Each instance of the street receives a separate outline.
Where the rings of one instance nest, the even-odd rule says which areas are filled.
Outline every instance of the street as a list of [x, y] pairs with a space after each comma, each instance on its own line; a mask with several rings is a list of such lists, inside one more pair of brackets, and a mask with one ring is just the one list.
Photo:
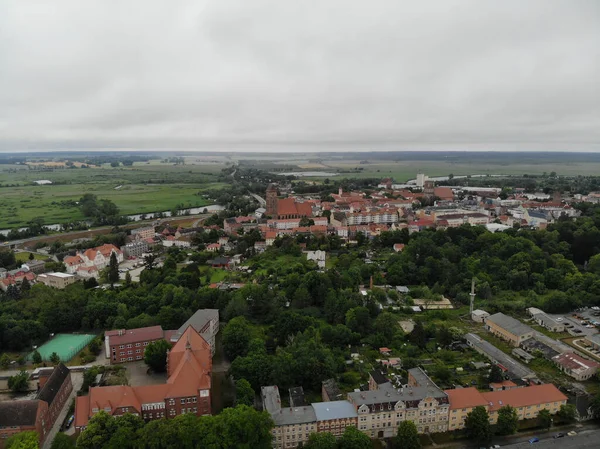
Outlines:
[[503, 447], [514, 449], [523, 449], [527, 448], [534, 449], [558, 448], [563, 449], [581, 449], [596, 448], [600, 447], [600, 430], [584, 430], [580, 432], [578, 430], [578, 435], [571, 437], [567, 436], [557, 439], [552, 438], [552, 434], [547, 436], [549, 438], [541, 439], [540, 437], [540, 442], [532, 444], [527, 441], [509, 445]]

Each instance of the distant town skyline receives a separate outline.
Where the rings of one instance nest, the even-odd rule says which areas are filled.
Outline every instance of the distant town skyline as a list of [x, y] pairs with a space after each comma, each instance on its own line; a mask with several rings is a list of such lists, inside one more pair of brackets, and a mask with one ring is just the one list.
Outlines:
[[83, 8], [76, 0], [60, 0], [0, 3], [0, 152], [55, 150], [143, 150], [260, 152], [397, 151], [600, 151], [600, 3], [589, 0], [554, 0], [506, 1], [456, 0], [428, 2], [331, 0], [316, 3], [268, 0], [244, 1], [122, 1], [118, 6], [94, 0]]

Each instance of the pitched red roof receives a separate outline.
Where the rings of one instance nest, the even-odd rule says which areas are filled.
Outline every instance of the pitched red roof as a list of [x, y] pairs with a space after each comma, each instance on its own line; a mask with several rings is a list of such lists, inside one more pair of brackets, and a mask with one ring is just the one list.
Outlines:
[[543, 384], [541, 385], [533, 385], [528, 387], [482, 393], [483, 398], [487, 401], [491, 412], [497, 410], [504, 405], [510, 405], [516, 408], [545, 403], [566, 401], [567, 397], [552, 384]]
[[451, 410], [476, 407], [477, 406], [486, 406], [487, 402], [480, 392], [475, 387], [471, 387], [467, 388], [462, 388], [443, 391], [448, 395], [450, 407]]

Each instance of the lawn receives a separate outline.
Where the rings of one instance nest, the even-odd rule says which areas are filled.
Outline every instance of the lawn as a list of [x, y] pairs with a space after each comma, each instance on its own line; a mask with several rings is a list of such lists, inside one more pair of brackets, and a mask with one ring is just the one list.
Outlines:
[[[25, 263], [25, 262], [29, 261], [29, 255], [32, 253], [26, 252], [19, 252], [14, 255], [18, 263], [19, 262]], [[48, 259], [48, 256], [46, 256], [39, 254], [35, 254], [34, 252], [34, 260], [44, 260]]]

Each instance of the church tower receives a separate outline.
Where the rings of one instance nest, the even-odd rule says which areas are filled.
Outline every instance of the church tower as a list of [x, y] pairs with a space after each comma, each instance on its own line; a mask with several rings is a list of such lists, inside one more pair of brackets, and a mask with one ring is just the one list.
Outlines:
[[272, 218], [277, 218], [278, 199], [277, 194], [277, 189], [274, 184], [269, 184], [269, 185], [266, 191], [266, 214]]

